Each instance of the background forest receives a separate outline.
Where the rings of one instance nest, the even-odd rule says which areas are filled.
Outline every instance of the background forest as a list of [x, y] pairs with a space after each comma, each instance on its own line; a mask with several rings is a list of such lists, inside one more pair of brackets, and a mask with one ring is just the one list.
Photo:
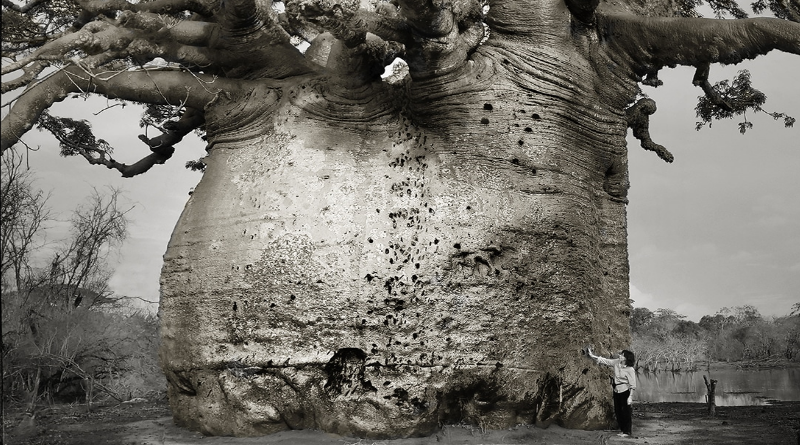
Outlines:
[[755, 307], [747, 305], [720, 309], [715, 315], [705, 315], [697, 322], [686, 320], [684, 316], [670, 309], [659, 309], [652, 311], [646, 308], [634, 308], [631, 318], [631, 327], [633, 339], [632, 348], [637, 353], [637, 369], [647, 371], [667, 370], [672, 371], [691, 371], [703, 368], [709, 362], [737, 362], [743, 366], [754, 365], [780, 364], [800, 361], [800, 303], [795, 303], [790, 314], [780, 317], [763, 317]]
[[158, 325], [155, 313], [133, 307], [131, 299], [116, 295], [109, 289], [110, 259], [126, 237], [126, 210], [120, 208], [120, 194], [117, 190], [96, 191], [69, 216], [70, 235], [67, 239], [47, 240], [47, 229], [58, 221], [59, 215], [52, 215], [47, 206], [48, 195], [35, 186], [35, 180], [19, 155], [10, 150], [2, 156], [0, 259], [2, 275], [2, 395], [4, 409], [10, 403], [34, 411], [36, 405], [43, 402], [85, 402], [91, 407], [92, 402], [103, 400], [123, 401], [164, 392], [166, 384], [157, 363]]

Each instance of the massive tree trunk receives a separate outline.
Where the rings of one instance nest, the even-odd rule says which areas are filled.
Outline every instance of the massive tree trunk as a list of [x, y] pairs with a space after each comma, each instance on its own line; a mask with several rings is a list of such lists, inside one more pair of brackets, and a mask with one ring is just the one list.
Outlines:
[[[170, 402], [178, 423], [212, 434], [256, 435], [288, 428], [318, 428], [343, 434], [383, 437], [427, 434], [443, 423], [466, 421], [498, 428], [541, 421], [582, 428], [602, 427], [609, 423], [607, 379], [579, 359], [582, 345], [590, 341], [600, 347], [619, 348], [630, 342], [625, 210], [627, 182], [624, 109], [634, 90], [601, 87], [593, 65], [566, 25], [560, 31], [520, 38], [493, 34], [494, 44], [481, 46], [466, 65], [441, 76], [408, 83], [371, 82], [354, 88], [339, 77], [307, 78], [282, 84], [282, 95], [265, 86], [247, 95], [219, 99], [206, 114], [210, 143], [206, 174], [190, 199], [170, 242], [162, 275], [162, 359], [170, 379]], [[550, 13], [567, 14], [563, 6]]]

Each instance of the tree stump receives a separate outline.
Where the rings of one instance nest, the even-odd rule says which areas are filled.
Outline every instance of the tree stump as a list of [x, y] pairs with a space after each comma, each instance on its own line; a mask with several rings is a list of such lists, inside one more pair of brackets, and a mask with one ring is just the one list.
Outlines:
[[708, 415], [712, 417], [716, 415], [715, 408], [716, 410], [715, 397], [715, 391], [717, 380], [713, 379], [709, 379], [704, 375], [704, 381], [707, 388], [707, 401]]

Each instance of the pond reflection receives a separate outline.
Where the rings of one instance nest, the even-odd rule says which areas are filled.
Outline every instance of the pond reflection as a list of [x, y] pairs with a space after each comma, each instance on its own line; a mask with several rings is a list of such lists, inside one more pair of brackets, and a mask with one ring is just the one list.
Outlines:
[[[716, 391], [716, 406], [729, 406], [762, 405], [767, 404], [769, 400], [800, 401], [800, 369], [744, 370], [712, 370], [711, 377], [718, 380]], [[638, 400], [649, 402], [686, 402], [705, 403], [707, 391], [703, 378], [704, 372], [687, 372], [681, 373], [660, 372], [656, 373], [638, 373], [639, 384], [635, 395]]]

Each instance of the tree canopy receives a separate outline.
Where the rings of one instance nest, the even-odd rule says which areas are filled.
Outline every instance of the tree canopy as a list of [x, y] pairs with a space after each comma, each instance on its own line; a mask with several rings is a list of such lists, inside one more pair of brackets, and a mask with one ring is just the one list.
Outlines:
[[[192, 130], [205, 131], [205, 109], [222, 95], [232, 96], [267, 80], [272, 91], [282, 91], [288, 78], [321, 76], [348, 89], [379, 80], [386, 67], [398, 58], [404, 61], [411, 79], [420, 81], [452, 72], [467, 63], [477, 48], [493, 38], [499, 46], [513, 42], [530, 45], [532, 36], [558, 24], [552, 16], [525, 2], [466, 0], [447, 2], [407, 1], [346, 1], [306, 0], [282, 2], [243, 0], [160, 0], [139, 2], [86, 0], [3, 0], [3, 92], [11, 109], [3, 120], [2, 150], [12, 147], [33, 126], [53, 132], [66, 155], [81, 155], [89, 162], [117, 170], [130, 177], [170, 158], [177, 143]], [[697, 67], [693, 82], [706, 93], [697, 105], [698, 125], [743, 114], [747, 109], [761, 111], [766, 97], [750, 85], [748, 72], [742, 72], [733, 80], [710, 84], [709, 74], [712, 63], [734, 64], [774, 49], [800, 54], [798, 19], [800, 10], [796, 1], [757, 1], [751, 6], [756, 13], [771, 12], [776, 19], [749, 18], [736, 2], [714, 0], [707, 3], [717, 18], [728, 16], [737, 20], [700, 19], [696, 10], [703, 1], [609, 3], [595, 0], [568, 0], [564, 3], [571, 14], [573, 32], [603, 43], [596, 48], [598, 73], [615, 64], [613, 75], [657, 86], [659, 69], [683, 64]], [[92, 134], [89, 122], [51, 115], [46, 111], [54, 102], [89, 94], [149, 104], [143, 124], [157, 127], [164, 133], [155, 137], [139, 136], [151, 152], [130, 165], [114, 160], [112, 146]], [[644, 147], [670, 162], [673, 155], [648, 137], [648, 116], [655, 111], [655, 103], [645, 98], [629, 108], [628, 123]], [[791, 116], [770, 112], [789, 127], [795, 122]], [[743, 133], [751, 125], [746, 119], [739, 126]]]

